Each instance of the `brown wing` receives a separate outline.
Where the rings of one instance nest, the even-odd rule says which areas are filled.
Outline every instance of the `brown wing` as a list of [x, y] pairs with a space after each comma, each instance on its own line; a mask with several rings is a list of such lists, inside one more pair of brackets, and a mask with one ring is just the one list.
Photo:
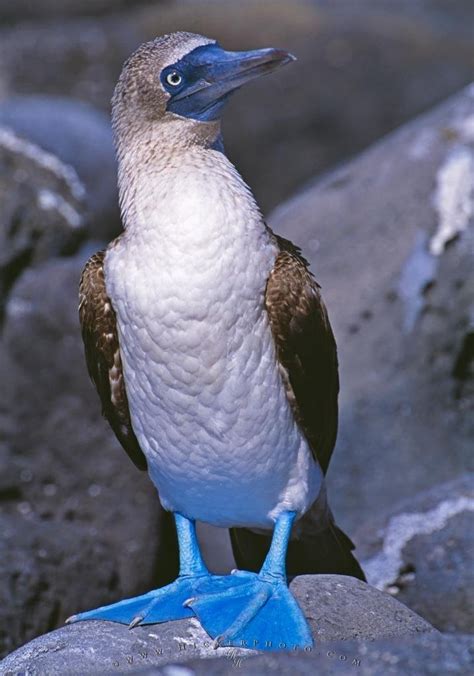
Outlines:
[[102, 405], [102, 411], [123, 447], [131, 459], [139, 469], [147, 470], [147, 463], [132, 428], [122, 368], [115, 313], [106, 291], [103, 262], [106, 253], [102, 251], [93, 255], [86, 264], [81, 277], [79, 313], [88, 372], [97, 389]]
[[339, 388], [337, 350], [334, 337], [319, 287], [308, 268], [308, 263], [302, 256], [299, 249], [289, 241], [274, 235], [280, 251], [267, 283], [265, 300], [282, 375], [295, 416], [309, 443], [314, 455], [325, 473], [336, 441], [338, 417], [338, 406], [337, 401]]

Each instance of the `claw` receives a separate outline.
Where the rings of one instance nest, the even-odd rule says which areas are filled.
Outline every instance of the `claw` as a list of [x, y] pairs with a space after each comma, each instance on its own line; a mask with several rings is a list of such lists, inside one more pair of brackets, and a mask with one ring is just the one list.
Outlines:
[[142, 615], [137, 615], [130, 623], [128, 628], [131, 629], [132, 629], [141, 623], [144, 618]]
[[65, 624], [69, 624], [75, 622], [77, 618], [77, 614], [76, 616], [75, 614], [70, 616], [65, 620]]

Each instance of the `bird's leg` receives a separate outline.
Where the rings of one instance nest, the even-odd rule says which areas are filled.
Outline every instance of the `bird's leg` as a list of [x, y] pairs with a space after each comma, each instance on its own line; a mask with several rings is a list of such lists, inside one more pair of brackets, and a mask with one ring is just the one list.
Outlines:
[[276, 521], [270, 548], [260, 571], [260, 576], [264, 577], [267, 576], [274, 577], [286, 581], [286, 558], [289, 541], [293, 524], [296, 514], [295, 512], [284, 512]]
[[178, 578], [172, 583], [143, 595], [125, 600], [72, 616], [68, 622], [96, 619], [108, 620], [126, 624], [132, 628], [139, 624], [152, 624], [191, 617], [194, 613], [189, 606], [185, 606], [183, 602], [197, 594], [215, 592], [228, 587], [230, 583], [229, 576], [224, 577], [211, 574], [205, 565], [201, 555], [196, 535], [195, 523], [178, 513], [174, 513], [179, 547], [180, 566]]
[[237, 584], [219, 593], [203, 594], [186, 602], [195, 612], [205, 630], [215, 639], [215, 646], [226, 646], [255, 648], [261, 650], [292, 650], [296, 648], [306, 648], [313, 644], [310, 628], [298, 604], [288, 588], [286, 577], [286, 555], [293, 522], [296, 516], [294, 512], [285, 512], [278, 517], [269, 551], [259, 574], [236, 570], [231, 577], [235, 578]]
[[178, 513], [174, 513], [179, 549], [179, 577], [209, 575], [209, 572], [202, 558], [196, 534], [195, 523]]

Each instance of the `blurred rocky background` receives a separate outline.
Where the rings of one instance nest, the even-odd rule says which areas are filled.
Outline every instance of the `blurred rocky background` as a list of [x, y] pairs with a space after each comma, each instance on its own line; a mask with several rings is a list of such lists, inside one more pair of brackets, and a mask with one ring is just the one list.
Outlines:
[[[115, 162], [109, 125], [109, 99], [124, 59], [141, 42], [172, 30], [189, 30], [215, 37], [230, 50], [276, 45], [296, 53], [298, 63], [237, 93], [225, 118], [224, 134], [227, 151], [252, 187], [273, 228], [301, 245], [323, 290], [338, 340], [342, 380], [340, 434], [329, 476], [330, 499], [339, 522], [354, 537], [370, 583], [399, 600], [444, 634], [442, 646], [434, 633], [415, 646], [380, 634], [381, 645], [368, 649], [365, 673], [465, 673], [473, 626], [473, 471], [474, 237], [474, 86], [473, 0], [193, 0], [0, 0], [0, 447], [0, 652], [4, 654], [38, 635], [58, 627], [71, 612], [151, 589], [159, 576], [161, 515], [152, 486], [130, 463], [100, 415], [98, 400], [86, 374], [77, 316], [77, 284], [84, 260], [121, 230], [116, 201]], [[333, 640], [367, 637], [353, 626]], [[360, 607], [355, 603], [347, 611], [357, 624]], [[261, 674], [273, 669], [271, 660], [256, 666]], [[315, 613], [326, 591], [321, 588], [314, 598]], [[235, 667], [223, 657], [221, 672]], [[339, 597], [336, 578], [329, 593]], [[316, 670], [334, 668], [323, 660]]]

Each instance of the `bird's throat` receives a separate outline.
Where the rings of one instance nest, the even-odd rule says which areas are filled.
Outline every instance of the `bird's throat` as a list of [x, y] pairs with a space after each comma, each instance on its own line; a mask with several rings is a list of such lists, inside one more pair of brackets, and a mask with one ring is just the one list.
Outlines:
[[188, 255], [201, 255], [214, 256], [239, 242], [244, 246], [247, 239], [267, 236], [261, 213], [252, 194], [235, 168], [220, 149], [195, 147], [163, 152], [155, 152], [142, 161], [132, 153], [120, 163], [119, 178], [120, 200], [123, 220], [128, 236], [136, 237], [152, 246], [172, 250], [174, 257], [184, 257]]

